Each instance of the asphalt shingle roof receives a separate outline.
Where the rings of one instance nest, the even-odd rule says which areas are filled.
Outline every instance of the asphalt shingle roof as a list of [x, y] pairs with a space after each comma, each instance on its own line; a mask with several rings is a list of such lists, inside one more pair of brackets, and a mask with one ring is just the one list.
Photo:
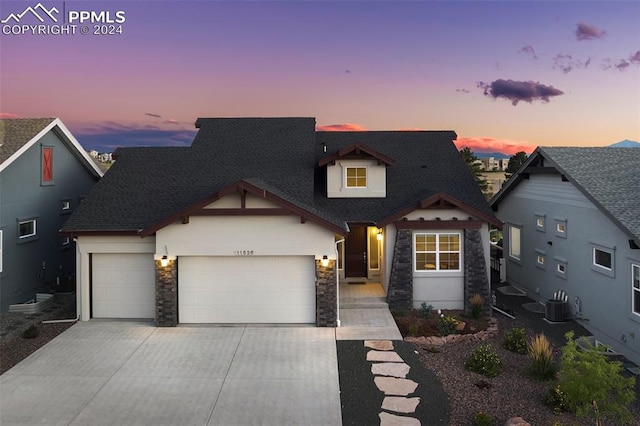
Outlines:
[[0, 119], [0, 165], [8, 159], [16, 152], [36, 136], [41, 131], [51, 123], [56, 118], [31, 118], [27, 119]]
[[[207, 118], [196, 121], [198, 132], [191, 147], [124, 148], [116, 150], [117, 160], [63, 227], [65, 232], [98, 231], [136, 231], [150, 227], [229, 186], [243, 180], [342, 228], [346, 221], [375, 222], [440, 192], [445, 192], [476, 209], [495, 217], [452, 142], [456, 135], [451, 132], [315, 132], [315, 118]], [[326, 199], [326, 168], [317, 166], [320, 159], [356, 142], [362, 143], [395, 160], [397, 164], [387, 167], [387, 197], [383, 199]], [[328, 146], [325, 153], [322, 144]]]
[[640, 148], [557, 148], [545, 147], [539, 149], [542, 156], [556, 165], [570, 181], [574, 182], [590, 199], [607, 214], [640, 240], [640, 198], [638, 194], [640, 187]]

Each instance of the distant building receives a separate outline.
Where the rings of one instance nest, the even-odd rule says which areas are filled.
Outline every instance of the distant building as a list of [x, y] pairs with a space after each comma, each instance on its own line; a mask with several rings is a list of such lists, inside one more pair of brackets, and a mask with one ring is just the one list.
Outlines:
[[494, 157], [484, 157], [478, 159], [482, 164], [483, 169], [487, 171], [492, 171], [496, 170], [503, 171], [507, 168], [509, 159], [498, 159]]
[[89, 152], [88, 150], [88, 154], [91, 158], [95, 159], [97, 158], [99, 154], [98, 151], [94, 150], [90, 150]]
[[105, 163], [111, 162], [113, 161], [112, 157], [112, 153], [100, 153], [97, 157], [98, 161]]

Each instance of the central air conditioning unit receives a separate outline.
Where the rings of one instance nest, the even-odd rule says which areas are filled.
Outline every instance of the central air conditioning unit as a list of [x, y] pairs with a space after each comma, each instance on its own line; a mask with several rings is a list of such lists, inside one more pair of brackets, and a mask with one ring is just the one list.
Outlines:
[[545, 317], [548, 321], [553, 322], [562, 322], [566, 319], [568, 311], [568, 297], [564, 291], [560, 290], [555, 292], [552, 299], [548, 299], [545, 304]]

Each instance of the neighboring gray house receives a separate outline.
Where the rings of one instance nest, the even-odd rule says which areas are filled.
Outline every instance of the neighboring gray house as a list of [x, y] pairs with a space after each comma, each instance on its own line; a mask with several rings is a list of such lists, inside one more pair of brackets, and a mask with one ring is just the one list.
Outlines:
[[563, 290], [568, 295], [571, 314], [595, 336], [598, 341], [621, 353], [636, 364], [640, 362], [640, 148], [548, 148], [537, 149], [491, 201], [491, 205], [504, 224], [504, 252], [507, 282], [524, 291], [535, 300], [544, 301], [553, 297], [554, 291]]
[[338, 280], [382, 283], [390, 305], [408, 308], [427, 302], [437, 308], [465, 309], [470, 295], [478, 292], [489, 298], [489, 224], [500, 225], [454, 145], [455, 132], [444, 131], [316, 132], [314, 118], [207, 118], [196, 121], [198, 132], [191, 147], [124, 148], [113, 153], [116, 161], [64, 227], [62, 232], [77, 239], [78, 308], [81, 320], [96, 318], [155, 318], [157, 326], [174, 326], [178, 323], [314, 323], [320, 326], [338, 326]]
[[102, 174], [98, 168], [63, 123], [58, 118], [39, 118], [35, 119], [0, 119], [0, 311], [5, 312], [11, 304], [21, 303], [34, 298], [36, 293], [53, 289], [58, 277], [73, 274], [75, 270], [75, 245], [69, 236], [61, 237], [59, 231], [71, 212], [77, 208], [82, 197], [86, 196]]

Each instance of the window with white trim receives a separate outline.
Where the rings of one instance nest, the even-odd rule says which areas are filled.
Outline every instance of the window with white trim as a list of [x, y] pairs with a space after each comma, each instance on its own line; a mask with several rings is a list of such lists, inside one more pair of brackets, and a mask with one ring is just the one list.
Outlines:
[[367, 188], [367, 167], [346, 167], [345, 171], [346, 183], [346, 188]]
[[19, 239], [26, 239], [35, 236], [37, 231], [36, 222], [34, 218], [29, 220], [19, 221]]
[[535, 217], [535, 229], [541, 232], [545, 232], [545, 215], [540, 214], [536, 214]]
[[603, 249], [597, 248], [593, 248], [593, 263], [594, 265], [605, 269], [610, 271], [613, 267], [613, 253], [609, 251]]
[[554, 257], [555, 263], [555, 275], [558, 277], [566, 280], [567, 278], [567, 260], [563, 258], [558, 257]]
[[545, 263], [545, 256], [540, 254], [538, 254], [536, 258], [536, 260], [537, 264], [543, 266]]
[[563, 238], [567, 238], [566, 233], [567, 235], [567, 221], [563, 219], [555, 219], [555, 236]]
[[69, 199], [62, 199], [60, 205], [61, 211], [62, 213], [66, 213], [71, 211], [71, 200]]
[[461, 245], [461, 234], [457, 233], [414, 233], [415, 267], [415, 271], [460, 271]]
[[65, 248], [69, 246], [71, 243], [71, 238], [67, 236], [63, 236], [65, 237], [61, 237], [60, 242], [61, 248]]
[[640, 265], [631, 264], [632, 271], [631, 275], [632, 281], [632, 310], [634, 314], [640, 315]]
[[514, 259], [521, 260], [521, 228], [513, 225], [509, 225], [509, 256]]

